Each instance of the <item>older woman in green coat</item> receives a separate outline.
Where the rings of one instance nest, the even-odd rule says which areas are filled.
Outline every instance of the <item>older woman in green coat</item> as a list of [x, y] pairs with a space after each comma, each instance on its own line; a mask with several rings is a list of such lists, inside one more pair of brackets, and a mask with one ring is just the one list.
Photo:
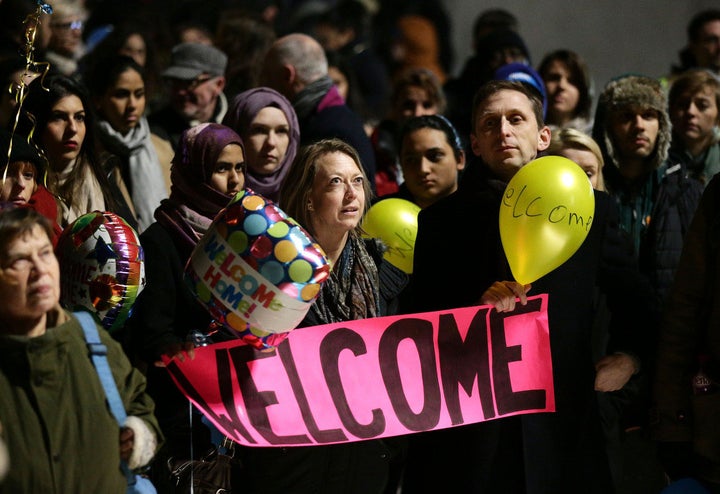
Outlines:
[[6, 443], [10, 456], [10, 469], [0, 485], [0, 493], [75, 493], [123, 494], [127, 488], [127, 481], [121, 469], [121, 458], [133, 469], [149, 464], [162, 437], [154, 415], [154, 403], [146, 393], [144, 376], [130, 364], [121, 347], [106, 331], [99, 327], [101, 341], [107, 348], [107, 359], [128, 416], [125, 426], [119, 427], [106, 402], [105, 393], [89, 354], [82, 328], [78, 320], [59, 306], [60, 286], [59, 266], [50, 240], [51, 230], [47, 220], [33, 209], [14, 207], [0, 211], [0, 398], [0, 439]]

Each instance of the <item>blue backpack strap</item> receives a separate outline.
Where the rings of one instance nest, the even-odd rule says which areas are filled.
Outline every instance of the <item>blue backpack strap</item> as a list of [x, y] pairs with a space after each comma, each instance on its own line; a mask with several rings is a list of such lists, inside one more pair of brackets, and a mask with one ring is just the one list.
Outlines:
[[[101, 342], [95, 320], [92, 315], [87, 312], [81, 311], [73, 313], [80, 323], [84, 333], [86, 342], [95, 368], [105, 392], [107, 401], [110, 407], [111, 411], [118, 423], [121, 427], [125, 424], [127, 415], [111, 372], [107, 357], [107, 347]], [[129, 486], [133, 487], [137, 480], [125, 461], [121, 461], [121, 469], [127, 480]]]
[[101, 343], [95, 320], [92, 315], [87, 312], [79, 311], [74, 313], [82, 326], [89, 351], [102, 385], [105, 391], [106, 397], [112, 413], [121, 427], [125, 424], [127, 416], [115, 382], [113, 378], [107, 358], [107, 347]]

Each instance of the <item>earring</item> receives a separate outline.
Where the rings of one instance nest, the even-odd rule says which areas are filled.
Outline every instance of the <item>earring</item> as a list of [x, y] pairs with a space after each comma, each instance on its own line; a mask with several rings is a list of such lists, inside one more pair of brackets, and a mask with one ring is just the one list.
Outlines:
[[314, 211], [314, 207], [313, 207], [312, 203], [308, 203], [307, 210], [310, 211]]

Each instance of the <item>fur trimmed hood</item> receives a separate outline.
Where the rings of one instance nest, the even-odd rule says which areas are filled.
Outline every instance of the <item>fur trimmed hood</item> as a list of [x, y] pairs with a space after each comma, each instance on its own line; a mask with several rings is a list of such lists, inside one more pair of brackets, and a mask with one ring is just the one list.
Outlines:
[[627, 75], [612, 80], [605, 87], [599, 98], [596, 110], [592, 136], [600, 146], [606, 164], [611, 163], [615, 168], [619, 168], [616, 152], [608, 132], [609, 121], [611, 116], [616, 112], [622, 111], [630, 107], [656, 110], [659, 115], [659, 131], [655, 151], [651, 157], [652, 163], [650, 169], [658, 169], [667, 158], [671, 140], [671, 125], [667, 109], [667, 96], [659, 81], [645, 76], [633, 75]]

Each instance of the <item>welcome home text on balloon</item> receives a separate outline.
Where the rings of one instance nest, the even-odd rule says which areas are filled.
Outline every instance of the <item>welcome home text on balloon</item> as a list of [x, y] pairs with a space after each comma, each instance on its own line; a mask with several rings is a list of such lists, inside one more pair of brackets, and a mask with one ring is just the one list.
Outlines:
[[283, 309], [283, 304], [275, 298], [275, 291], [265, 283], [260, 281], [255, 273], [251, 273], [246, 262], [240, 257], [232, 252], [228, 245], [215, 233], [204, 243], [203, 248], [210, 262], [201, 278], [214, 293], [229, 306], [249, 317], [259, 305], [269, 310], [276, 311]]
[[529, 298], [528, 304], [511, 313], [498, 313], [490, 305], [403, 316], [386, 317], [297, 329], [275, 349], [259, 351], [239, 341], [217, 344], [197, 349], [195, 360], [168, 361], [167, 368], [181, 391], [225, 434], [239, 443], [251, 446], [298, 446], [349, 442], [451, 427], [525, 413], [550, 412], [555, 408], [547, 315], [547, 294]]

